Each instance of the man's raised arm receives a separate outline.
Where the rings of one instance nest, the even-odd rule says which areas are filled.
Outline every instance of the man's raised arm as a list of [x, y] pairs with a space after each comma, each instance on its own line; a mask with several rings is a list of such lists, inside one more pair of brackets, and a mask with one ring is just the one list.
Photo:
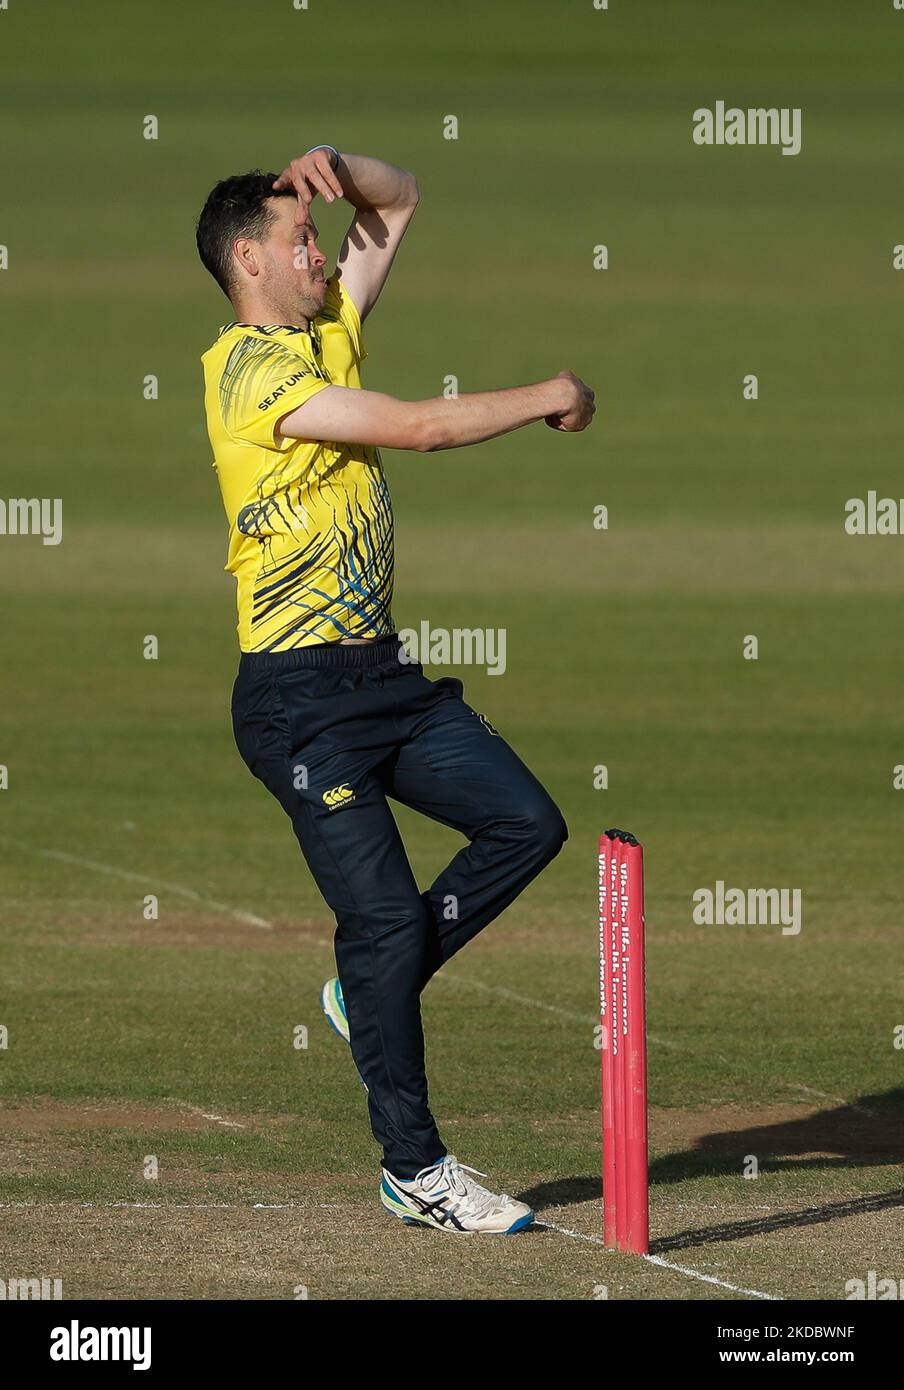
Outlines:
[[413, 174], [371, 157], [341, 153], [337, 164], [328, 147], [322, 146], [291, 162], [274, 184], [274, 190], [294, 187], [299, 197], [298, 221], [305, 222], [312, 199], [319, 192], [329, 203], [341, 196], [356, 209], [340, 250], [336, 266], [343, 283], [363, 320], [378, 298], [391, 268], [396, 252], [418, 203], [418, 185]]
[[441, 397], [409, 402], [378, 392], [329, 385], [280, 421], [277, 432], [291, 438], [431, 451], [479, 443], [541, 420], [559, 431], [574, 432], [587, 428], [595, 412], [594, 393], [572, 373], [566, 371], [547, 381], [506, 389], [461, 395], [452, 399]]

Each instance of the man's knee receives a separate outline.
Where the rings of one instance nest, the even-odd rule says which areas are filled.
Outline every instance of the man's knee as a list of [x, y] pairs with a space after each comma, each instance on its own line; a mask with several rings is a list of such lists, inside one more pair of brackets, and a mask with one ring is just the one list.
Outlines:
[[526, 835], [537, 858], [542, 862], [549, 862], [558, 854], [568, 837], [567, 827], [560, 811], [550, 798], [535, 801], [525, 812], [524, 823]]

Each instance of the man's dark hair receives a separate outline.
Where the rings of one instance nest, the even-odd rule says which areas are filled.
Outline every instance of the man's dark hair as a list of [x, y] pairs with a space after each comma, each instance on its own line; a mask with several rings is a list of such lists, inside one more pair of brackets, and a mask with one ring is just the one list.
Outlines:
[[217, 183], [209, 195], [197, 223], [196, 242], [201, 261], [229, 298], [233, 284], [232, 245], [239, 236], [263, 240], [273, 218], [273, 210], [267, 206], [267, 199], [283, 196], [295, 196], [293, 189], [274, 191], [272, 186], [278, 175], [255, 170], [242, 175], [232, 176]]

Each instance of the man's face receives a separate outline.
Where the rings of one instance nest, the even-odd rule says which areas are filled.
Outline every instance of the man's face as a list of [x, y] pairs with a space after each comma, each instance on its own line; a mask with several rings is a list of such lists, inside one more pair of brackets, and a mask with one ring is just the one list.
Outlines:
[[295, 222], [298, 204], [295, 198], [278, 197], [268, 200], [273, 219], [265, 240], [259, 243], [261, 263], [260, 291], [280, 314], [278, 321], [292, 323], [299, 315], [311, 320], [322, 311], [326, 299], [325, 256], [317, 246], [317, 230], [310, 218], [302, 225]]

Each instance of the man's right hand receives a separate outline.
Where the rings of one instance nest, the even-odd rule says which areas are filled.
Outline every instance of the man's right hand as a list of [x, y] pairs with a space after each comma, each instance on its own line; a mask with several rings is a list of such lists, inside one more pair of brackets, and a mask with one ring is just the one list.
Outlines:
[[595, 413], [595, 394], [583, 381], [570, 371], [564, 369], [554, 380], [563, 384], [563, 408], [546, 416], [545, 423], [552, 428], [560, 431], [577, 432], [584, 430], [590, 423]]

